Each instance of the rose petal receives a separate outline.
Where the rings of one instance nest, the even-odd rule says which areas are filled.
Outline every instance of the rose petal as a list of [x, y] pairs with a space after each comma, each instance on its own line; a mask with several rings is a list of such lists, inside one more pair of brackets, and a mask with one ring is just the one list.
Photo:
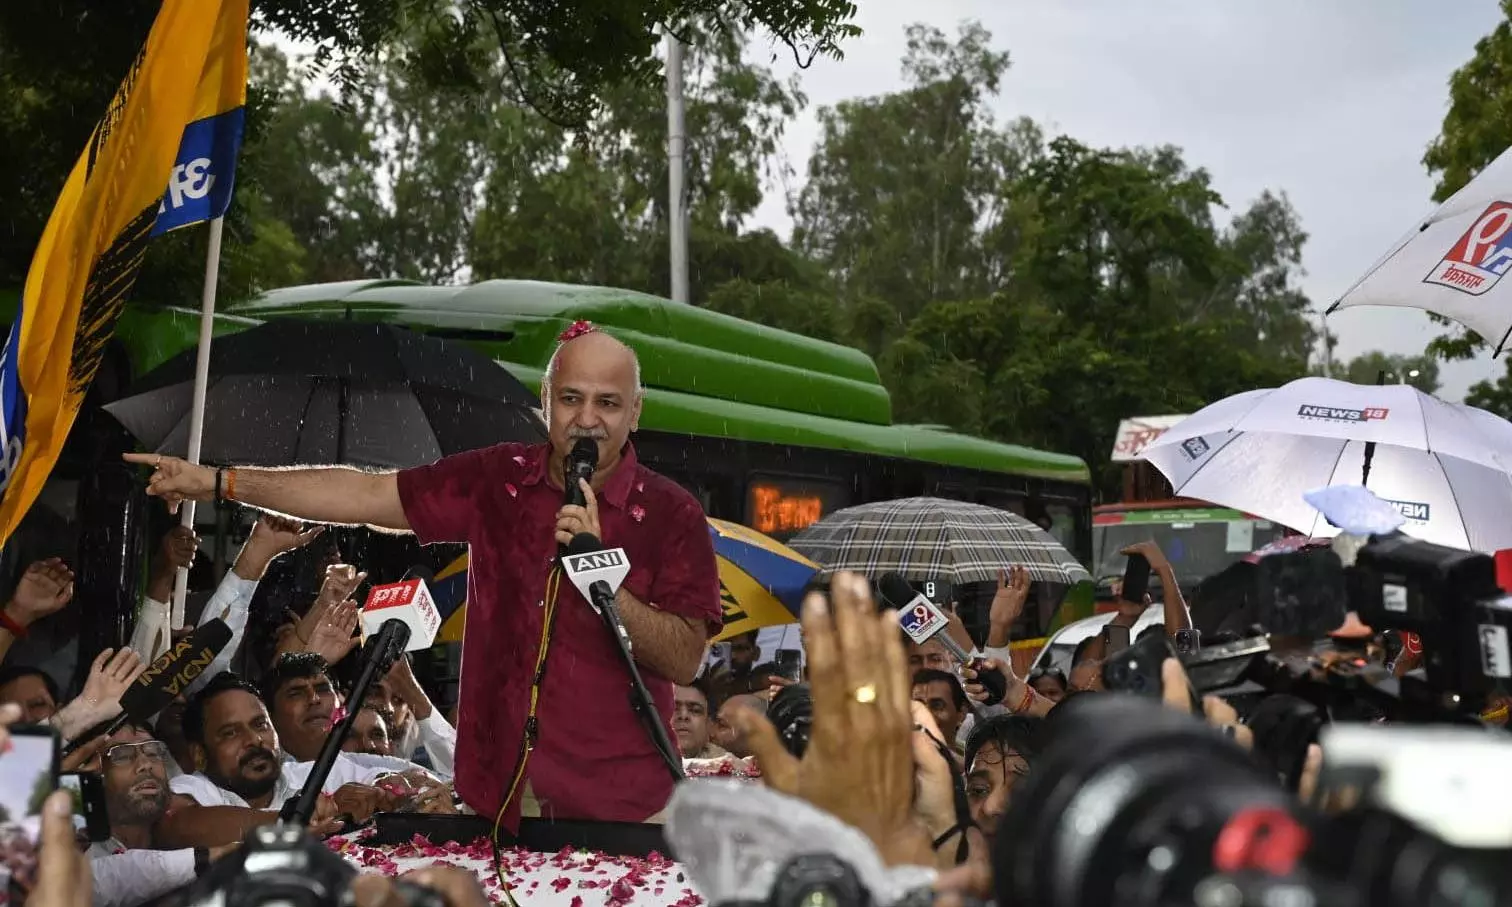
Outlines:
[[512, 499], [518, 496], [518, 489], [511, 483], [506, 482], [504, 487]]

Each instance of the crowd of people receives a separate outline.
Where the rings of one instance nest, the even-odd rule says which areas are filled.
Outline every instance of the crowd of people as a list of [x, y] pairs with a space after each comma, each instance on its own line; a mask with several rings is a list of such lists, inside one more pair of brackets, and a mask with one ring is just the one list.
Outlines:
[[[1153, 542], [1131, 547], [1161, 579], [1162, 601], [1116, 599], [1108, 631], [1082, 641], [1068, 664], [1016, 672], [1010, 636], [1037, 587], [1021, 566], [1002, 571], [978, 638], [949, 601], [945, 635], [914, 643], [867, 578], [840, 572], [802, 603], [802, 664], [763, 650], [756, 633], [733, 637], [710, 659], [710, 640], [720, 632], [719, 577], [704, 514], [691, 494], [637, 462], [631, 442], [642, 398], [638, 362], [627, 346], [583, 323], [565, 332], [541, 383], [547, 443], [497, 445], [394, 473], [331, 468], [267, 470], [201, 466], [150, 453], [127, 457], [152, 469], [146, 491], [174, 508], [188, 500], [243, 506], [257, 515], [237, 555], [199, 609], [198, 624], [223, 621], [233, 638], [161, 713], [100, 734], [150, 660], [192, 628], [171, 626], [168, 604], [176, 572], [192, 565], [200, 540], [184, 527], [166, 530], [156, 550], [129, 645], [100, 652], [72, 696], [47, 669], [7, 659], [0, 667], [0, 719], [48, 724], [72, 746], [62, 768], [101, 775], [110, 835], [94, 841], [46, 807], [42, 867], [30, 897], [39, 904], [136, 907], [190, 885], [301, 791], [333, 727], [350, 714], [352, 729], [321, 788], [308, 831], [321, 837], [359, 826], [381, 811], [478, 815], [511, 832], [527, 816], [661, 823], [679, 793], [656, 744], [625, 699], [626, 664], [585, 595], [563, 579], [561, 550], [585, 537], [624, 549], [630, 567], [614, 601], [638, 671], [687, 768], [716, 764], [822, 809], [866, 835], [886, 864], [931, 868], [937, 898], [991, 898], [995, 876], [989, 855], [1019, 787], [1040, 762], [1054, 715], [1089, 696], [1105, 702], [1105, 667], [1135, 630], [1179, 640], [1192, 627], [1172, 565]], [[361, 697], [354, 696], [351, 666], [362, 658], [357, 593], [373, 565], [301, 555], [330, 523], [412, 532], [420, 541], [470, 544], [468, 621], [457, 707], [442, 709], [404, 655]], [[53, 557], [26, 567], [0, 617], [0, 653], [72, 598], [74, 575]], [[1162, 697], [1171, 708], [1214, 726], [1234, 749], [1254, 746], [1254, 736], [1230, 703], [1193, 697], [1176, 659], [1161, 666]], [[280, 557], [318, 569], [318, 591], [293, 602], [267, 638], [254, 631], [253, 602]], [[457, 907], [484, 902], [477, 880], [438, 870], [426, 876]], [[362, 894], [387, 907], [392, 890], [368, 879]], [[1313, 745], [1299, 790], [1315, 781], [1322, 754]]]

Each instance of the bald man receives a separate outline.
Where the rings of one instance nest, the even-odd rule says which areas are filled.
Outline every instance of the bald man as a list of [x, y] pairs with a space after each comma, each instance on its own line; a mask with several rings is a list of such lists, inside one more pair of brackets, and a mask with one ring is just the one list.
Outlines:
[[[155, 455], [126, 455], [129, 461], [154, 467], [148, 490], [175, 508], [183, 500], [210, 501], [217, 492], [237, 502], [310, 520], [413, 532], [422, 543], [469, 543], [471, 551], [456, 755], [456, 790], [470, 807], [515, 829], [520, 814], [628, 822], [655, 819], [672, 793], [672, 777], [631, 708], [627, 675], [605, 627], [576, 590], [558, 575], [557, 548], [582, 531], [625, 549], [632, 569], [615, 598], [645, 680], [671, 736], [675, 684], [692, 682], [722, 615], [715, 557], [701, 505], [680, 486], [639, 464], [628, 435], [637, 428], [643, 397], [637, 359], [628, 347], [584, 321], [564, 331], [543, 377], [541, 397], [550, 439], [544, 445], [505, 444], [446, 457], [429, 465], [384, 474], [337, 467], [272, 470], [241, 468], [217, 470]], [[597, 442], [598, 469], [584, 491], [587, 506], [562, 506], [565, 457], [580, 437]], [[547, 670], [535, 670], [542, 649]]]

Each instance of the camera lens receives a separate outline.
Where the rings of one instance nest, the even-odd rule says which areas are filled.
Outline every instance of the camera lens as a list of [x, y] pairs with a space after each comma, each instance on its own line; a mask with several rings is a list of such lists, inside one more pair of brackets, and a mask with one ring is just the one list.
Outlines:
[[1177, 714], [1149, 698], [1115, 693], [1077, 697], [1055, 708], [1044, 727], [1045, 748], [1031, 773], [1017, 784], [995, 839], [993, 859], [998, 904], [1034, 904], [1040, 907], [1135, 907], [1146, 904], [1191, 903], [1195, 886], [1211, 872], [1215, 841], [1233, 816], [1252, 809], [1289, 810], [1290, 798], [1244, 752], [1191, 716]]
[[871, 900], [869, 894], [850, 865], [829, 854], [811, 854], [797, 856], [788, 862], [779, 872], [768, 901], [771, 907], [869, 907]]

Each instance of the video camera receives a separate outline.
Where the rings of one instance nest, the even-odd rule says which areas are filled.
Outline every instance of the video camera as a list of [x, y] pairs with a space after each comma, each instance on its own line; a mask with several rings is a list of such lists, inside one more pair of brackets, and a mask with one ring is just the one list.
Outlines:
[[[1249, 637], [1206, 648], [1181, 658], [1198, 692], [1232, 692], [1248, 683], [1268, 692], [1298, 696], [1337, 718], [1424, 722], [1476, 723], [1490, 696], [1512, 684], [1512, 651], [1509, 647], [1512, 601], [1498, 586], [1492, 557], [1424, 542], [1399, 534], [1371, 537], [1354, 551], [1349, 565], [1335, 548], [1316, 548], [1276, 553], [1259, 559], [1254, 573], [1257, 631]], [[1414, 634], [1422, 640], [1423, 666], [1399, 677], [1389, 668], [1376, 635], [1351, 637], [1335, 634], [1349, 610], [1375, 634]], [[1338, 545], [1349, 555], [1351, 544]]]

